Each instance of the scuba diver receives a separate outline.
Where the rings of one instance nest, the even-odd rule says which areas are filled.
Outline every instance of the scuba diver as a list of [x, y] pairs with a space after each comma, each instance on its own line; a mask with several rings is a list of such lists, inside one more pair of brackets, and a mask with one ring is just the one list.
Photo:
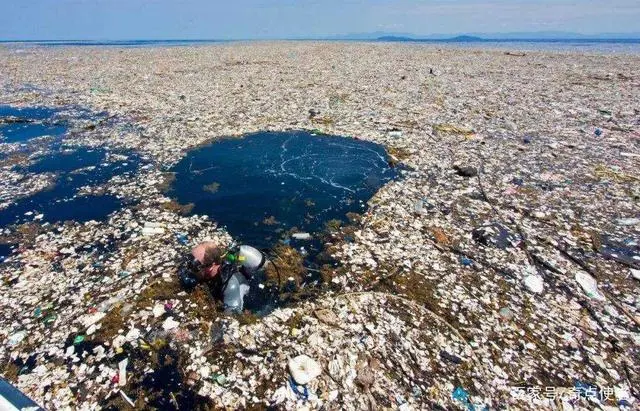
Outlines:
[[213, 292], [215, 298], [220, 299], [224, 302], [225, 310], [233, 312], [242, 312], [244, 304], [244, 298], [250, 290], [249, 280], [264, 267], [267, 260], [264, 254], [256, 248], [246, 245], [235, 246], [235, 244], [225, 250], [219, 247], [217, 243], [210, 241], [199, 244], [192, 249], [192, 258], [179, 272], [180, 280], [186, 288], [192, 288], [199, 283], [207, 283]]

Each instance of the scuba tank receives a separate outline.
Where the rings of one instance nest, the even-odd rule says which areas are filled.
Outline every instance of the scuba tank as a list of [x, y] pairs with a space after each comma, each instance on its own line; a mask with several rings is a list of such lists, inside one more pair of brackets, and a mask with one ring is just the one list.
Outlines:
[[245, 245], [241, 245], [234, 250], [227, 253], [226, 260], [230, 263], [235, 263], [240, 267], [243, 274], [250, 276], [262, 268], [266, 262], [265, 255], [257, 249], [251, 246]]

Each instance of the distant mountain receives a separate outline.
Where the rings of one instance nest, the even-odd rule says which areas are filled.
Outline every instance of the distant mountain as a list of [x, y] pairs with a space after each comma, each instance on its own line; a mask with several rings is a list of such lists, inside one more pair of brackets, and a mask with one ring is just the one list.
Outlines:
[[464, 42], [469, 41], [510, 40], [600, 40], [627, 39], [640, 39], [640, 32], [622, 33], [612, 33], [584, 34], [569, 32], [555, 31], [531, 32], [486, 33], [486, 32], [455, 34], [439, 34], [419, 35], [412, 33], [399, 33], [381, 32], [355, 33], [325, 37], [323, 39], [336, 40], [369, 40], [390, 41], [410, 41], [439, 40]]
[[415, 39], [411, 37], [399, 36], [382, 36], [375, 39], [376, 40], [390, 42], [398, 41], [397, 42], [411, 41], [415, 41]]
[[382, 36], [375, 39], [375, 40], [389, 42], [400, 42], [423, 41], [433, 41], [456, 42], [478, 42], [485, 41], [484, 39], [474, 36], [463, 35], [459, 36], [447, 38], [430, 39], [424, 38], [420, 38], [401, 36]]
[[411, 33], [386, 32], [382, 31], [374, 31], [376, 32], [358, 33], [353, 33], [324, 37], [324, 39], [335, 40], [376, 40], [382, 37], [391, 38], [404, 38], [409, 39], [419, 37]]
[[480, 37], [467, 35], [460, 35], [462, 36], [457, 36], [446, 40], [457, 42], [473, 42], [484, 41], [484, 39]]

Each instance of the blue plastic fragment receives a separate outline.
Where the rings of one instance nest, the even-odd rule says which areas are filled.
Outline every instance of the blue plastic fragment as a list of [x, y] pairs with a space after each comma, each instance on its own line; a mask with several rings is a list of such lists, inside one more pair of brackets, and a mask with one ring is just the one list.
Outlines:
[[470, 266], [474, 263], [473, 262], [472, 260], [468, 258], [463, 256], [464, 257], [460, 257], [460, 263], [464, 266]]
[[600, 136], [604, 133], [603, 132], [600, 128], [596, 128], [594, 133], [595, 133], [596, 136]]
[[452, 393], [452, 399], [456, 400], [460, 402], [470, 411], [488, 411], [488, 407], [486, 406], [481, 407], [476, 405], [472, 404], [469, 398], [469, 394], [463, 387], [457, 386]]
[[467, 391], [464, 388], [460, 387], [456, 387], [453, 392], [452, 394], [452, 398], [461, 402], [466, 403], [469, 401], [469, 395]]
[[[306, 386], [298, 385], [292, 377], [290, 375], [289, 380], [289, 384], [294, 393], [298, 396], [299, 399], [308, 400], [309, 395], [308, 390]], [[300, 391], [300, 389], [301, 388], [304, 390]]]
[[186, 234], [182, 233], [176, 233], [176, 237], [179, 242], [184, 245], [188, 245], [188, 239]]

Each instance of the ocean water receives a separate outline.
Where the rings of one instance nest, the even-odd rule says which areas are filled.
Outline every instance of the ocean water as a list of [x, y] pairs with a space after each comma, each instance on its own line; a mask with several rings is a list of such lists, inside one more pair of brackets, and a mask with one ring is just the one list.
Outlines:
[[595, 54], [608, 54], [635, 55], [640, 54], [640, 39], [618, 40], [613, 41], [609, 40], [537, 40], [511, 40], [493, 41], [489, 40], [464, 42], [448, 41], [422, 41], [413, 43], [430, 45], [435, 47], [469, 49], [493, 49], [516, 52], [521, 51], [537, 51], [560, 52]]
[[[76, 195], [82, 186], [94, 186], [104, 183], [114, 176], [134, 172], [140, 164], [140, 158], [133, 153], [117, 152], [112, 153], [125, 155], [127, 159], [108, 160], [109, 150], [78, 147], [65, 145], [64, 140], [72, 119], [93, 120], [103, 119], [106, 113], [92, 113], [81, 108], [20, 107], [0, 105], [0, 141], [7, 143], [21, 143], [25, 155], [32, 151], [32, 139], [45, 136], [55, 136], [53, 140], [46, 143], [47, 153], [31, 160], [27, 165], [14, 165], [13, 170], [23, 173], [52, 173], [56, 175], [55, 184], [50, 188], [17, 200], [7, 208], [0, 210], [0, 228], [33, 220], [36, 215], [43, 214], [39, 222], [51, 222], [100, 220], [122, 206], [122, 201], [111, 195], [81, 196]], [[6, 254], [6, 247], [0, 250], [0, 255]]]
[[0, 244], [0, 263], [2, 263], [12, 252], [12, 245], [8, 244]]
[[[408, 40], [392, 41], [399, 43], [411, 43], [428, 45], [443, 48], [494, 49], [509, 51], [545, 51], [568, 52], [602, 54], [640, 54], [640, 39], [539, 39], [511, 40], [479, 40], [474, 41], [446, 40]], [[65, 47], [70, 46], [93, 47], [173, 47], [207, 45], [229, 43], [236, 40], [123, 40], [115, 41], [103, 40], [99, 41], [77, 40], [51, 41], [42, 40], [38, 41], [0, 41], [0, 45], [11, 47], [19, 53], [31, 47]], [[334, 39], [328, 40], [303, 39], [298, 41], [354, 42], [380, 42], [385, 40], [338, 40]]]
[[[236, 241], [256, 247], [271, 255], [271, 248], [279, 243], [287, 244], [298, 250], [304, 257], [305, 266], [317, 267], [317, 257], [324, 246], [319, 236], [328, 221], [335, 219], [346, 221], [348, 212], [360, 213], [366, 210], [367, 202], [379, 188], [399, 175], [399, 171], [389, 165], [386, 152], [382, 146], [352, 138], [318, 135], [301, 131], [289, 132], [264, 132], [247, 135], [241, 138], [227, 138], [189, 152], [173, 169], [177, 177], [168, 194], [183, 204], [194, 203], [193, 213], [207, 215], [227, 228]], [[265, 276], [258, 274], [248, 279], [250, 290], [244, 301], [244, 308], [263, 316], [284, 302], [279, 299], [280, 291], [275, 287], [264, 287]], [[311, 270], [302, 281], [307, 285], [319, 279]], [[295, 239], [292, 232], [310, 233], [312, 239]]]
[[382, 146], [351, 138], [313, 135], [307, 132], [264, 132], [248, 135], [242, 138], [227, 138], [188, 153], [174, 168], [176, 180], [169, 194], [183, 204], [194, 203], [193, 213], [207, 215], [228, 228], [230, 234], [247, 244], [262, 248], [268, 248], [281, 241], [291, 240], [289, 230], [314, 233], [323, 229], [326, 222], [333, 219], [345, 220], [348, 212], [364, 212], [367, 202], [379, 188], [398, 175], [398, 170], [389, 166], [386, 152]]
[[0, 227], [31, 221], [37, 214], [43, 214], [42, 222], [63, 222], [69, 220], [82, 222], [90, 220], [100, 220], [121, 207], [123, 202], [113, 196], [107, 195], [93, 196], [78, 196], [77, 191], [84, 186], [94, 186], [107, 182], [112, 176], [132, 173], [138, 168], [140, 161], [136, 155], [129, 153], [127, 160], [106, 161], [107, 150], [99, 149], [62, 147], [36, 160], [33, 164], [26, 167], [16, 167], [19, 171], [35, 173], [55, 173], [57, 176], [55, 184], [52, 188], [41, 191], [31, 196], [20, 199], [7, 208], [0, 211]]
[[212, 44], [227, 43], [232, 40], [177, 40], [167, 39], [165, 40], [41, 40], [19, 41], [0, 41], [0, 44], [26, 47], [33, 46], [44, 46], [48, 47], [65, 46], [103, 47], [101, 46], [114, 47], [159, 47], [203, 45]]
[[64, 134], [68, 128], [66, 122], [58, 117], [58, 110], [44, 107], [17, 107], [0, 105], [0, 142], [10, 143], [27, 141], [37, 137], [46, 136], [58, 136]]

